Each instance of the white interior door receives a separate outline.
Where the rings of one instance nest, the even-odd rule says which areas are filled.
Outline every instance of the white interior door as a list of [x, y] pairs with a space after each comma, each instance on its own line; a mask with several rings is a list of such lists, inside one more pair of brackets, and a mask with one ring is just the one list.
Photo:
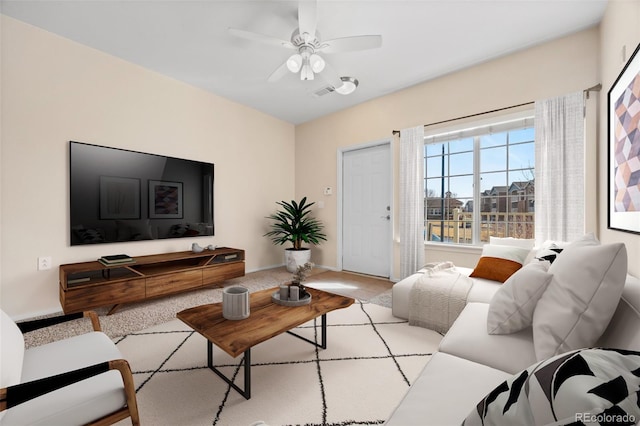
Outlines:
[[384, 277], [390, 277], [391, 249], [391, 178], [390, 143], [343, 152], [342, 157], [342, 241], [342, 270]]

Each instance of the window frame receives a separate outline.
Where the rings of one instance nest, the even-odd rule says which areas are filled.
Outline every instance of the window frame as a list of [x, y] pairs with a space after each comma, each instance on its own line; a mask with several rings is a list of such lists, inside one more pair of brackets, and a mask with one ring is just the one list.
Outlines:
[[[480, 139], [483, 135], [513, 131], [518, 129], [535, 128], [533, 108], [526, 108], [510, 114], [497, 115], [480, 120], [455, 124], [425, 132], [424, 166], [425, 170], [424, 183], [424, 226], [425, 244], [431, 244], [441, 247], [480, 247], [489, 241], [481, 241], [482, 215], [482, 187], [481, 182], [482, 174], [487, 173], [481, 171], [481, 151], [490, 147], [481, 147]], [[427, 154], [426, 145], [432, 143], [439, 143], [449, 142], [465, 138], [473, 138], [473, 158], [472, 175], [473, 185], [471, 202], [473, 206], [472, 219], [472, 243], [462, 243], [451, 241], [432, 241], [427, 235], [428, 223], [434, 219], [428, 220], [427, 210], [431, 210], [428, 205], [428, 187]], [[528, 169], [521, 167], [511, 170], [510, 159], [510, 150], [512, 146], [523, 144], [535, 143], [535, 133], [532, 141], [511, 142], [507, 139], [504, 144], [497, 145], [505, 148], [505, 168], [495, 171], [499, 173], [506, 173], [509, 177], [513, 173], [522, 170], [532, 170], [532, 179], [535, 181], [535, 152], [533, 167]], [[515, 180], [508, 177], [504, 203], [511, 206], [514, 199], [516, 203], [526, 200], [528, 208], [532, 203], [535, 210], [535, 191], [532, 200], [526, 197], [526, 191], [517, 191], [513, 194], [508, 191]], [[512, 223], [510, 219], [511, 208], [504, 212], [505, 219], [502, 223]], [[445, 178], [452, 177], [450, 168], [447, 166]], [[535, 239], [535, 218], [532, 231]], [[450, 159], [451, 153], [444, 153]], [[467, 202], [462, 204], [463, 209]], [[440, 196], [444, 199], [444, 193]]]

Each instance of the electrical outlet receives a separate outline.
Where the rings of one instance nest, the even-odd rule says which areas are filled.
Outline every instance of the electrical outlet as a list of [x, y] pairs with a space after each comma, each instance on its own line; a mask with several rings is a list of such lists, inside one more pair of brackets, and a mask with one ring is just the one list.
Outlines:
[[43, 257], [39, 257], [38, 260], [38, 270], [47, 270], [51, 269], [52, 265], [52, 260], [51, 256], [45, 256]]
[[330, 187], [325, 187], [324, 190], [324, 195], [332, 195], [332, 188]]

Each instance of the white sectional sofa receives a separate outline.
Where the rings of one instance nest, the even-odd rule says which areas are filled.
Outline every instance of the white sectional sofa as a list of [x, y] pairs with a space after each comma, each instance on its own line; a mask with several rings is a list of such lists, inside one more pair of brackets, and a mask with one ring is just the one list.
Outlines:
[[[439, 349], [430, 360], [386, 423], [390, 426], [429, 425], [460, 425], [477, 407], [478, 403], [497, 386], [506, 381], [513, 380], [516, 374], [534, 365], [542, 365], [536, 354], [533, 326], [529, 326], [512, 334], [487, 334], [487, 323], [491, 299], [501, 287], [501, 283], [473, 277], [473, 286], [468, 295], [467, 304], [441, 341]], [[614, 348], [640, 351], [640, 280], [627, 274], [625, 284], [614, 314], [604, 332], [593, 347]], [[417, 273], [395, 284], [393, 288], [393, 315], [407, 320], [409, 311], [409, 297], [412, 286], [423, 275]], [[517, 417], [520, 424], [530, 424], [526, 419], [527, 413], [518, 412]], [[473, 269], [465, 268], [455, 268], [468, 276]], [[625, 268], [618, 280], [623, 280], [626, 272], [626, 254], [625, 250]], [[636, 409], [640, 398], [640, 391], [635, 397]], [[538, 419], [544, 417], [536, 417], [535, 423], [547, 423]], [[640, 416], [636, 415], [634, 423], [640, 422]], [[640, 355], [632, 361], [640, 362]], [[544, 292], [552, 287], [551, 282]], [[497, 424], [487, 420], [486, 424]], [[509, 420], [501, 424], [512, 424]], [[476, 424], [467, 420], [466, 424]], [[612, 266], [619, 267], [620, 262]], [[586, 274], [596, 273], [590, 270]]]

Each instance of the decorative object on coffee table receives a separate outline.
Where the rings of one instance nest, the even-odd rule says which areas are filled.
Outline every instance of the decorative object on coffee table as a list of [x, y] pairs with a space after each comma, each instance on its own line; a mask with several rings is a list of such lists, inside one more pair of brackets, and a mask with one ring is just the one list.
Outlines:
[[282, 299], [279, 290], [273, 293], [271, 297], [272, 301], [277, 304], [284, 306], [288, 306], [293, 307], [306, 305], [310, 303], [312, 298], [308, 291], [305, 296], [296, 300], [292, 300], [292, 298]]
[[290, 285], [282, 285], [272, 296], [272, 300], [276, 303], [286, 306], [300, 306], [310, 303], [311, 299], [311, 295], [306, 291], [306, 287], [302, 283], [315, 264], [307, 261], [305, 264], [297, 267]]
[[249, 296], [249, 292], [246, 287], [238, 286], [231, 286], [223, 289], [223, 299], [222, 303], [223, 311], [223, 317], [228, 320], [240, 320], [248, 318], [250, 313]]

